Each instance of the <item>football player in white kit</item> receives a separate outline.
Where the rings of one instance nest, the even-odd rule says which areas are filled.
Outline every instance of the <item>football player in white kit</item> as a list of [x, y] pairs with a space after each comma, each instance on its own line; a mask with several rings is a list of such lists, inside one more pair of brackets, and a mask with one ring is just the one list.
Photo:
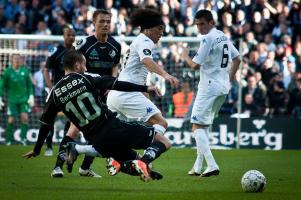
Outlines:
[[[126, 55], [122, 70], [119, 75], [118, 80], [121, 81], [126, 81], [141, 85], [145, 85], [147, 76], [150, 71], [160, 75], [174, 87], [178, 85], [178, 79], [172, 76], [165, 71], [162, 66], [158, 65], [152, 58], [152, 54], [156, 44], [162, 36], [164, 28], [164, 24], [161, 18], [161, 14], [156, 11], [148, 9], [139, 9], [131, 16], [131, 22], [133, 26], [140, 26], [141, 32], [132, 42]], [[142, 92], [134, 92], [126, 93], [112, 90], [108, 93], [107, 104], [110, 110], [118, 113], [120, 119], [131, 121], [143, 121], [154, 126], [159, 133], [164, 134], [168, 125], [166, 120], [162, 115], [160, 111], [154, 103], [147, 98]]]
[[[197, 157], [194, 165], [191, 171], [188, 172], [189, 175], [200, 175], [204, 177], [208, 177], [214, 175], [218, 175], [220, 171], [218, 166], [210, 150], [208, 137], [209, 129], [218, 113], [231, 87], [231, 80], [235, 80], [235, 74], [239, 67], [240, 62], [239, 53], [238, 51], [222, 31], [217, 30], [215, 27], [215, 23], [211, 12], [207, 10], [199, 10], [196, 14], [194, 20], [200, 34], [202, 35], [199, 49], [193, 59], [189, 57], [187, 48], [183, 48], [182, 56], [189, 66], [193, 68], [200, 67], [200, 79], [197, 93], [193, 107], [191, 118], [192, 128], [196, 142], [197, 152]], [[205, 158], [207, 165], [207, 167], [203, 173], [201, 173], [203, 158]]]

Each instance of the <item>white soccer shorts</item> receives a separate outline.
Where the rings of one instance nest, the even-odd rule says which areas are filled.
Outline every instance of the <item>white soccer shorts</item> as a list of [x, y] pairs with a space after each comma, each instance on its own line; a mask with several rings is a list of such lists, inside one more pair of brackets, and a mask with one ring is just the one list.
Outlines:
[[193, 107], [191, 117], [191, 123], [199, 124], [200, 125], [210, 125], [212, 124], [215, 117], [217, 117], [219, 111], [225, 100], [227, 95], [199, 95], [199, 93], [196, 97]]
[[118, 113], [117, 117], [122, 120], [129, 121], [141, 121], [145, 122], [147, 121], [153, 116], [158, 113], [162, 113], [160, 111], [153, 102], [152, 102], [140, 92], [127, 92], [113, 91], [113, 90], [109, 92], [107, 99], [107, 103], [108, 107], [111, 111], [116, 112]]

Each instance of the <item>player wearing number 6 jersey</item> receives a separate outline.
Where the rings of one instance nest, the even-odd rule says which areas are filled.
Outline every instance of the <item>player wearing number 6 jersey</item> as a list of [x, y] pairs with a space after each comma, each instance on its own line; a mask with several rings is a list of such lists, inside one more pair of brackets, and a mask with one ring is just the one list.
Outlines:
[[196, 14], [194, 20], [200, 34], [202, 34], [200, 46], [194, 58], [192, 60], [188, 55], [188, 49], [183, 47], [182, 56], [191, 68], [200, 67], [200, 79], [197, 93], [193, 107], [191, 118], [192, 128], [196, 142], [197, 150], [197, 158], [191, 171], [189, 171], [189, 175], [201, 175], [201, 171], [203, 159], [204, 157], [208, 166], [202, 174], [205, 177], [219, 174], [219, 168], [210, 150], [208, 137], [210, 124], [211, 126], [214, 119], [217, 115], [230, 89], [231, 85], [230, 81], [234, 79], [240, 63], [239, 52], [233, 45], [223, 32], [216, 29], [212, 14], [207, 10], [199, 10]]

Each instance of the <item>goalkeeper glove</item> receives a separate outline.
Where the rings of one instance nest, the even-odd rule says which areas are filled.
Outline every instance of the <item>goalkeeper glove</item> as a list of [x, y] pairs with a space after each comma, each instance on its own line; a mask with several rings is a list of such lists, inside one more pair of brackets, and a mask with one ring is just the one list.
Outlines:
[[32, 95], [30, 95], [28, 101], [29, 106], [32, 107], [34, 106], [34, 96]]
[[0, 99], [0, 111], [2, 110], [2, 106], [3, 108], [5, 104], [4, 103], [2, 100], [1, 96]]

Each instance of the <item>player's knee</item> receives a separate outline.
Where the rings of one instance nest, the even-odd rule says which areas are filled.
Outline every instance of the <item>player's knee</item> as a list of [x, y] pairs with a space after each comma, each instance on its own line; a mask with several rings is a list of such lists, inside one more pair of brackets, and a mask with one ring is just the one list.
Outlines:
[[27, 123], [28, 123], [28, 117], [24, 116], [22, 117], [21, 118], [21, 123], [24, 123], [22, 124]]
[[7, 122], [10, 124], [16, 123], [15, 122], [15, 118], [13, 117], [9, 117]]

